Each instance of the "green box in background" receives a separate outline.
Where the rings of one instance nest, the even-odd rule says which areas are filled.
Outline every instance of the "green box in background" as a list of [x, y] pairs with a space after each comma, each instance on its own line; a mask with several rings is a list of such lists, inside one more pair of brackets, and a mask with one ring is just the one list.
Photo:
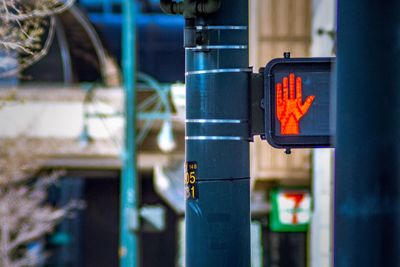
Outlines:
[[270, 217], [270, 225], [271, 231], [280, 232], [306, 232], [308, 229], [311, 217], [311, 197], [310, 190], [303, 188], [277, 188], [270, 191], [270, 199], [272, 206]]

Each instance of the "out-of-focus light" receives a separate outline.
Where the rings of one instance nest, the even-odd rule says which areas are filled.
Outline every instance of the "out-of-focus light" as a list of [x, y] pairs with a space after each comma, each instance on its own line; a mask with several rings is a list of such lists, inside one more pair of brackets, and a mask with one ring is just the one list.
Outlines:
[[86, 148], [93, 140], [89, 133], [88, 126], [86, 122], [85, 122], [81, 133], [78, 139], [79, 144], [81, 148]]
[[172, 101], [177, 112], [178, 118], [182, 121], [186, 120], [185, 119], [186, 96], [186, 88], [185, 84], [181, 83], [176, 83], [172, 85], [171, 86], [171, 91]]
[[174, 139], [173, 133], [172, 122], [170, 121], [165, 121], [157, 137], [157, 143], [160, 149], [164, 152], [170, 152], [176, 148], [176, 143]]

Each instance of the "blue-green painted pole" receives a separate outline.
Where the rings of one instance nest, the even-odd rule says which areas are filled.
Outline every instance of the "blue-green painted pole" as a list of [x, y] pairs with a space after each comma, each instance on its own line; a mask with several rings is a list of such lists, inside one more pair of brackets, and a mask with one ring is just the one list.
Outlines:
[[136, 121], [136, 114], [135, 110], [136, 96], [135, 88], [136, 82], [136, 47], [135, 0], [123, 0], [123, 13], [124, 17], [123, 24], [123, 38], [122, 42], [123, 46], [123, 76], [125, 95], [125, 144], [122, 158], [123, 162], [121, 180], [121, 200], [120, 223], [120, 246], [119, 250], [120, 262], [120, 267], [134, 267], [139, 266], [138, 245], [137, 231], [139, 226], [138, 217], [138, 197], [136, 161], [135, 129]]
[[249, 155], [249, 87], [250, 71], [248, 63], [248, 0], [222, 0], [219, 11], [209, 15], [198, 15], [193, 25], [186, 24], [186, 40], [190, 39], [190, 26], [197, 31], [196, 46], [186, 48], [186, 150], [188, 192], [186, 204], [186, 267], [250, 267], [250, 178]]

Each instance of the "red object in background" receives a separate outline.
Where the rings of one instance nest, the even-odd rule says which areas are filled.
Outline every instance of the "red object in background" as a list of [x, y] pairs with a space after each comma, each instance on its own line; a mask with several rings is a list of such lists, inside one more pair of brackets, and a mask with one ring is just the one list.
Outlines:
[[299, 208], [301, 203], [305, 196], [303, 193], [286, 193], [285, 196], [287, 198], [292, 199], [295, 203], [293, 216], [292, 223], [294, 224], [298, 224], [298, 218], [297, 211]]
[[276, 83], [276, 111], [277, 117], [280, 122], [282, 135], [299, 135], [299, 122], [302, 117], [307, 113], [314, 100], [315, 96], [308, 96], [304, 104], [302, 101], [302, 82], [301, 77], [296, 77], [296, 86], [295, 83], [295, 76], [292, 72], [289, 76], [289, 83], [288, 81], [288, 77], [283, 77], [283, 89], [282, 87], [282, 83]]

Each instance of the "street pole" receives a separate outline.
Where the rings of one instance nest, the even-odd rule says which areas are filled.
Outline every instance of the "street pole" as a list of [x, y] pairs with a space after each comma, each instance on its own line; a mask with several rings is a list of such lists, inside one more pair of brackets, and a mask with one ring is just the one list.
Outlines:
[[121, 199], [120, 222], [120, 246], [119, 250], [120, 262], [120, 267], [135, 267], [139, 266], [139, 250], [137, 232], [139, 226], [138, 217], [138, 194], [136, 160], [136, 139], [135, 135], [136, 123], [136, 89], [136, 29], [135, 20], [136, 6], [134, 0], [123, 0], [123, 38], [122, 42], [123, 46], [123, 55], [122, 59], [123, 69], [123, 79], [125, 94], [125, 141], [122, 159], [121, 187], [120, 191]]
[[337, 65], [336, 146], [334, 256], [334, 267], [352, 267], [367, 266], [371, 267], [392, 266], [399, 266], [400, 260], [400, 90], [400, 0], [357, 0], [347, 1], [341, 0], [338, 5]]
[[[249, 87], [250, 71], [248, 65], [248, 0], [222, 0], [218, 11], [205, 15], [199, 15], [194, 19], [187, 19], [185, 33], [186, 47], [186, 180], [187, 199], [186, 204], [186, 267], [250, 267], [250, 195], [249, 152]], [[196, 43], [192, 46], [187, 44], [192, 41]]]

